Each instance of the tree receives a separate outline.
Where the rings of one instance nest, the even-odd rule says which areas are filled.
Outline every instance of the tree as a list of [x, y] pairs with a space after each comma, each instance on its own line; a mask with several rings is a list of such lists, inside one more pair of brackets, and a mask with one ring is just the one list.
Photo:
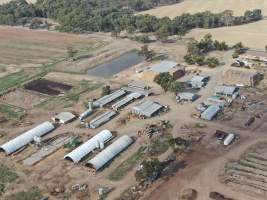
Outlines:
[[174, 81], [170, 83], [169, 87], [169, 91], [173, 92], [175, 95], [177, 92], [181, 92], [184, 88], [184, 87], [182, 83], [177, 81]]
[[267, 44], [265, 47], [265, 51], [267, 51]]
[[143, 47], [142, 45], [140, 52], [139, 50], [139, 54], [144, 55], [146, 60], [149, 61], [151, 61], [155, 55], [155, 52], [153, 50], [149, 50], [148, 45], [144, 45]]
[[165, 92], [168, 90], [170, 85], [174, 80], [172, 76], [169, 72], [162, 72], [164, 73], [159, 73], [159, 74], [155, 76], [154, 81], [156, 83], [160, 85]]
[[226, 25], [226, 26], [230, 26], [233, 25], [234, 19], [234, 12], [231, 10], [224, 10], [226, 11], [222, 12], [222, 15], [220, 21], [221, 19], [222, 23]]
[[219, 65], [219, 60], [215, 57], [208, 57], [205, 62], [209, 67], [214, 68]]
[[67, 52], [68, 58], [72, 58], [73, 59], [78, 52], [78, 50], [77, 50], [72, 47], [67, 47]]
[[101, 96], [103, 96], [107, 95], [111, 93], [111, 89], [109, 85], [105, 85], [107, 86], [102, 87], [102, 92]]
[[136, 171], [135, 175], [136, 181], [140, 183], [140, 182], [147, 181], [153, 181], [156, 179], [157, 179], [164, 167], [163, 163], [162, 163], [157, 159], [153, 159], [149, 161], [143, 161], [140, 166], [140, 169]]
[[206, 53], [213, 50], [214, 48], [212, 37], [213, 36], [209, 33], [210, 34], [206, 34], [201, 40], [198, 44], [198, 46], [201, 52]]

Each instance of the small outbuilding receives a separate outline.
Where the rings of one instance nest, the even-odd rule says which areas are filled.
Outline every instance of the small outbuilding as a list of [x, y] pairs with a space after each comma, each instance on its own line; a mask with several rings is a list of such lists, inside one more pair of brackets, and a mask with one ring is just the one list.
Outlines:
[[239, 88], [235, 86], [230, 86], [223, 85], [219, 86], [216, 86], [215, 89], [215, 94], [221, 96], [225, 96], [233, 98], [236, 98], [239, 94]]
[[195, 101], [198, 97], [196, 94], [188, 92], [180, 92], [182, 93], [178, 93], [176, 97], [176, 99], [178, 102], [183, 101], [191, 102]]
[[193, 88], [197, 88], [199, 89], [205, 86], [209, 80], [209, 76], [205, 76], [195, 75], [197, 76], [193, 76], [189, 83], [190, 83], [191, 87]]
[[211, 121], [212, 120], [213, 120], [220, 111], [222, 109], [218, 106], [210, 106], [201, 114], [201, 118], [207, 120]]
[[76, 119], [76, 116], [70, 112], [62, 112], [58, 114], [52, 118], [53, 121], [57, 123], [60, 123], [65, 124], [70, 122]]

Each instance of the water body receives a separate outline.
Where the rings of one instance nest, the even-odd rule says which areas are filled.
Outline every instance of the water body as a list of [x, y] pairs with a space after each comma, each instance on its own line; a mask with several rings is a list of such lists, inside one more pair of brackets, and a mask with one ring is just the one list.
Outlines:
[[144, 57], [138, 54], [138, 52], [134, 51], [132, 51], [112, 60], [112, 61], [99, 65], [87, 71], [87, 74], [94, 76], [102, 77], [107, 78], [124, 70], [140, 63], [145, 59]]

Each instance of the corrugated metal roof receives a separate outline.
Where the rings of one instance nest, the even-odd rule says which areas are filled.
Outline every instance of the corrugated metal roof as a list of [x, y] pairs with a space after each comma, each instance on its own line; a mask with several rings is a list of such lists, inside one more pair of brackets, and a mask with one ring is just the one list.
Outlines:
[[0, 148], [5, 151], [6, 154], [8, 155], [18, 150], [26, 145], [32, 141], [33, 141], [34, 137], [36, 136], [40, 137], [43, 136], [51, 131], [55, 129], [54, 125], [51, 123], [47, 121], [48, 122], [45, 122], [32, 129], [17, 137], [2, 145]]
[[75, 119], [76, 117], [76, 116], [69, 112], [62, 112], [60, 113], [54, 117], [53, 118], [54, 121], [58, 120], [57, 119], [61, 121], [63, 123], [67, 123]]
[[142, 102], [138, 105], [133, 107], [132, 112], [132, 113], [140, 115], [143, 115], [147, 117], [150, 117], [155, 113], [162, 108], [162, 105], [159, 104], [149, 100]]
[[187, 92], [180, 92], [182, 93], [178, 93], [178, 98], [181, 100], [193, 100], [198, 96], [196, 94]]
[[78, 163], [81, 159], [90, 153], [94, 150], [98, 148], [100, 148], [100, 143], [104, 143], [103, 144], [111, 140], [113, 137], [112, 133], [108, 130], [103, 130], [92, 138], [65, 156], [63, 157], [66, 159], [68, 159], [74, 162], [74, 163]]
[[133, 87], [122, 87], [121, 89], [126, 91], [129, 92], [136, 92], [141, 94], [145, 96], [149, 96], [151, 93], [151, 91], [146, 89], [142, 89]]
[[220, 110], [221, 110], [219, 106], [209, 106], [201, 115], [201, 117], [202, 119], [211, 120], [217, 115]]
[[230, 86], [216, 86], [215, 89], [215, 93], [226, 95], [232, 95], [237, 91], [238, 87]]
[[134, 93], [129, 94], [128, 96], [123, 99], [112, 105], [112, 108], [115, 110], [117, 110], [128, 103], [135, 99], [137, 99], [141, 97], [142, 95], [139, 93], [134, 92]]
[[90, 121], [90, 128], [96, 128], [100, 126], [108, 121], [114, 116], [117, 114], [115, 111], [109, 110], [111, 111], [108, 111], [102, 114], [94, 119]]
[[96, 171], [103, 167], [106, 164], [116, 156], [124, 150], [131, 144], [133, 143], [133, 139], [127, 135], [124, 135], [122, 136], [110, 145], [104, 150], [97, 155], [92, 159], [88, 161], [86, 165], [95, 169]]
[[158, 73], [168, 72], [172, 69], [178, 65], [178, 63], [173, 61], [169, 61], [167, 60], [165, 61], [161, 61], [161, 62], [156, 64], [151, 67], [151, 70]]
[[114, 92], [99, 99], [93, 103], [94, 105], [94, 106], [98, 107], [102, 107], [118, 98], [122, 96], [126, 93], [124, 90], [118, 90]]
[[204, 82], [206, 78], [207, 80], [208, 76], [204, 76], [196, 75], [197, 76], [193, 76], [191, 80], [191, 82]]

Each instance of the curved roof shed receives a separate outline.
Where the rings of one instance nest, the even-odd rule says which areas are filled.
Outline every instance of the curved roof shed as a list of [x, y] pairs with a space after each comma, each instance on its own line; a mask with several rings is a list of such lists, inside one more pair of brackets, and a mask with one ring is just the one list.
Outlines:
[[94, 150], [100, 147], [101, 143], [103, 144], [107, 142], [112, 139], [113, 135], [112, 134], [109, 130], [103, 130], [92, 138], [65, 156], [64, 155], [64, 159], [66, 159], [70, 160], [75, 163], [78, 163], [81, 159]]
[[36, 136], [40, 137], [43, 136], [51, 131], [55, 129], [54, 125], [51, 123], [47, 121], [39, 125], [32, 129], [17, 137], [2, 145], [0, 148], [2, 150], [8, 155], [18, 150], [26, 145], [32, 141], [33, 141], [34, 137]]
[[127, 135], [124, 135], [122, 136], [110, 145], [104, 150], [97, 155], [92, 159], [87, 162], [86, 165], [87, 166], [97, 171], [121, 152], [126, 149], [129, 145], [133, 143], [133, 139]]

